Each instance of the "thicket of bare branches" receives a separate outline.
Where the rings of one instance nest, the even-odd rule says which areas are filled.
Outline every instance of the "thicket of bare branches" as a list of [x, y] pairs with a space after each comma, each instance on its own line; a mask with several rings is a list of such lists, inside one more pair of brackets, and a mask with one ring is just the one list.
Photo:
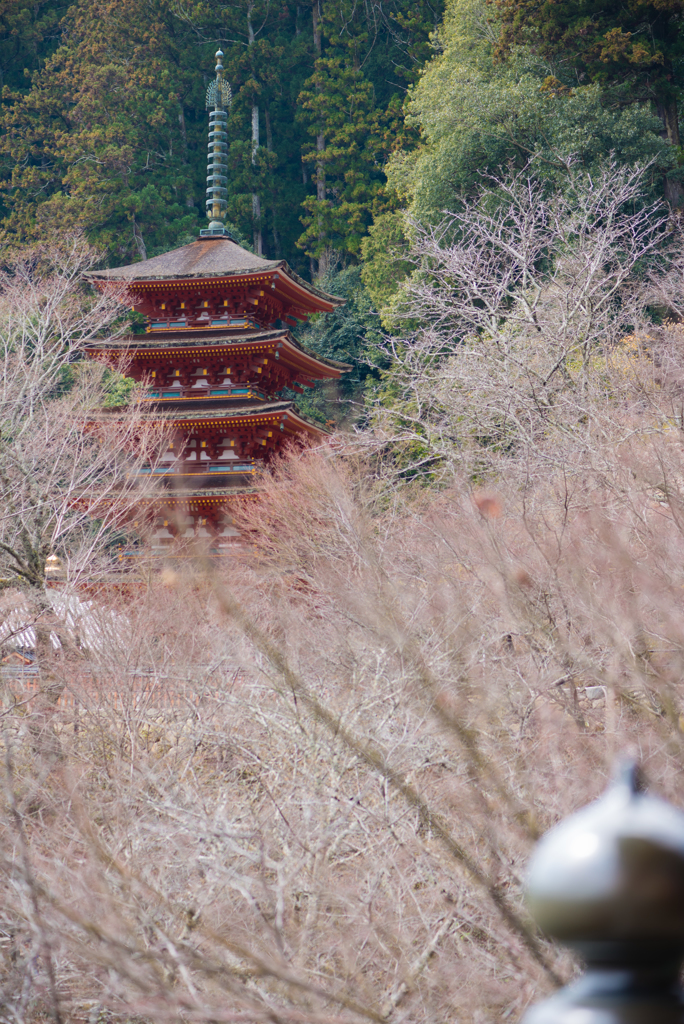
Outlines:
[[[535, 934], [520, 896], [525, 860], [539, 832], [603, 789], [617, 753], [637, 750], [653, 783], [677, 802], [682, 760], [683, 543], [679, 485], [655, 491], [639, 456], [619, 468], [629, 483], [621, 494], [602, 485], [600, 473], [575, 482], [558, 473], [493, 493], [473, 492], [464, 478], [448, 492], [390, 508], [362, 467], [318, 454], [284, 464], [266, 485], [259, 512], [245, 509], [245, 527], [253, 531], [248, 558], [224, 571], [176, 569], [91, 611], [100, 641], [91, 643], [85, 674], [64, 666], [73, 700], [54, 716], [64, 756], [49, 772], [24, 741], [27, 713], [6, 708], [3, 840], [4, 1016], [13, 1020], [98, 1018], [107, 1011], [120, 1019], [362, 1021], [510, 1020], [573, 968], [567, 958]], [[658, 450], [674, 481], [681, 463], [679, 434], [673, 431]]]
[[[445, 383], [439, 407], [426, 405], [403, 450], [387, 426], [383, 452], [420, 466], [426, 444], [452, 467], [450, 485], [440, 490], [391, 488], [373, 437], [370, 464], [338, 448], [285, 459], [264, 482], [261, 500], [242, 509], [243, 551], [225, 564], [177, 561], [158, 574], [137, 573], [64, 613], [70, 637], [49, 668], [63, 688], [51, 718], [60, 756], [32, 742], [33, 704], [21, 679], [4, 677], [0, 1016], [9, 1022], [60, 1021], [378, 1022], [509, 1021], [576, 968], [570, 958], [536, 933], [521, 897], [525, 863], [536, 837], [562, 816], [602, 791], [618, 753], [637, 752], [653, 785], [676, 803], [683, 803], [684, 501], [681, 401], [681, 329], [671, 324], [620, 340], [646, 298], [629, 299], [638, 264], [662, 225], [621, 205], [611, 221], [578, 219], [563, 250], [561, 200], [543, 221], [564, 256], [552, 284], [529, 277], [494, 302], [490, 331], [472, 326], [484, 308], [454, 285], [456, 258], [439, 294], [449, 307], [424, 336], [452, 340], [456, 314], [472, 321], [457, 350], [430, 349], [410, 363], [408, 342], [396, 352], [414, 385], [438, 387], [450, 365], [473, 358], [469, 391]], [[493, 454], [475, 431], [477, 401], [489, 430], [509, 376], [494, 369], [498, 359], [513, 372], [519, 413], [512, 442]], [[675, 289], [673, 261], [666, 277], [642, 285]], [[430, 268], [435, 282], [446, 247], [441, 244]], [[575, 318], [561, 339], [559, 324], [570, 308]], [[534, 404], [542, 374], [549, 403]], [[529, 192], [528, 214], [537, 218], [540, 199]], [[599, 252], [595, 289], [586, 283]], [[613, 187], [637, 188], [628, 174]], [[604, 211], [612, 191], [599, 183]]]
[[660, 389], [658, 345], [681, 362], [679, 337], [653, 330], [653, 311], [676, 317], [682, 301], [681, 239], [670, 231], [665, 210], [645, 201], [645, 169], [606, 165], [598, 177], [574, 168], [564, 188], [549, 195], [544, 186], [522, 173], [493, 178], [477, 197], [432, 230], [416, 225], [412, 257], [417, 268], [393, 314], [396, 326], [406, 331], [384, 341], [391, 363], [385, 386], [373, 408], [374, 430], [363, 435], [360, 445], [373, 448], [391, 443], [405, 468], [447, 476], [456, 467], [493, 467], [499, 457], [546, 456], [557, 465], [574, 459], [612, 434], [623, 432], [625, 418], [648, 402], [667, 418], [677, 411], [652, 398]]
[[[121, 332], [121, 294], [86, 294], [81, 277], [99, 258], [79, 234], [30, 250], [7, 264], [0, 277], [0, 578], [0, 586], [21, 590], [15, 601], [22, 610], [19, 633], [28, 633], [41, 670], [41, 695], [48, 709], [64, 689], [51, 670], [58, 648], [69, 642], [64, 601], [55, 603], [46, 589], [48, 558], [58, 558], [72, 595], [111, 576], [117, 540], [123, 541], [142, 489], [135, 471], [159, 449], [159, 428], [146, 422], [135, 392], [127, 408], [105, 416], [99, 411], [107, 396], [107, 369], [84, 358], [86, 346], [104, 333]], [[36, 739], [52, 736], [44, 724], [34, 730]], [[2, 643], [9, 646], [17, 631], [4, 629]]]
[[85, 295], [81, 277], [99, 257], [78, 235], [50, 247], [36, 249], [13, 264], [0, 278], [0, 357], [3, 365], [0, 386], [0, 418], [3, 442], [0, 451], [0, 499], [4, 508], [0, 524], [0, 570], [7, 581], [42, 588], [46, 558], [52, 553], [63, 558], [71, 580], [77, 585], [85, 574], [90, 580], [112, 526], [132, 507], [132, 491], [139, 486], [134, 470], [154, 451], [154, 430], [144, 424], [134, 397], [125, 413], [105, 419], [95, 418], [106, 397], [105, 367], [84, 359], [85, 347], [103, 333], [115, 331], [123, 297], [114, 293]]

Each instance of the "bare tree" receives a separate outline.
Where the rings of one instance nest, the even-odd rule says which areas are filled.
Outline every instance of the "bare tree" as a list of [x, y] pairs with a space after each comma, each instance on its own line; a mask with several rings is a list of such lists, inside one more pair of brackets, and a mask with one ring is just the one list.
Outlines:
[[60, 566], [60, 591], [91, 585], [103, 574], [111, 573], [117, 529], [122, 541], [141, 493], [137, 467], [154, 456], [159, 444], [157, 427], [146, 423], [136, 393], [125, 409], [103, 414], [100, 410], [107, 397], [107, 372], [103, 366], [84, 359], [86, 345], [105, 332], [120, 330], [121, 294], [85, 294], [81, 275], [93, 266], [99, 255], [78, 235], [46, 247], [36, 248], [9, 266], [0, 277], [0, 356], [3, 365], [0, 386], [0, 421], [3, 439], [0, 445], [0, 569], [3, 586], [22, 589], [30, 612], [26, 627], [32, 629], [42, 682], [39, 703], [55, 704], [65, 684], [64, 672], [55, 675], [56, 650], [65, 645], [67, 633], [61, 636], [60, 615], [48, 587], [50, 562]]
[[[680, 605], [684, 544], [674, 499], [656, 502], [643, 474], [653, 454], [638, 453], [618, 471], [633, 484], [620, 495], [592, 477], [589, 490], [543, 464], [526, 493], [505, 485], [503, 494], [469, 492], [468, 482], [398, 511], [379, 498], [362, 466], [312, 454], [285, 464], [265, 483], [260, 507], [245, 506], [243, 524], [251, 533], [250, 557], [210, 576], [182, 567], [129, 596], [116, 610], [127, 620], [90, 658], [101, 688], [90, 702], [85, 688], [76, 732], [71, 708], [56, 715], [66, 762], [46, 780], [33, 778], [19, 711], [6, 716], [2, 872], [4, 928], [14, 954], [1, 977], [7, 1018], [25, 1022], [58, 1011], [67, 1018], [111, 1012], [153, 1020], [406, 1021], [435, 1024], [451, 1014], [466, 1022], [516, 1019], [531, 999], [574, 970], [570, 959], [533, 933], [520, 893], [525, 860], [538, 833], [603, 788], [615, 752], [637, 744], [653, 781], [681, 802], [681, 656], [684, 634]], [[124, 700], [129, 672], [147, 669], [158, 696], [136, 707]], [[682, 465], [676, 436], [659, 452], [673, 473]], [[54, 985], [46, 968], [46, 948], [52, 957]]]
[[596, 179], [575, 168], [563, 190], [548, 194], [545, 186], [520, 173], [492, 180], [479, 196], [433, 229], [414, 226], [413, 256], [417, 268], [396, 310], [396, 322], [408, 321], [409, 333], [385, 339], [391, 362], [388, 393], [374, 408], [375, 423], [383, 439], [414, 448], [409, 458], [415, 467], [452, 467], [474, 450], [486, 461], [501, 453], [521, 454], [542, 446], [551, 454], [559, 444], [562, 458], [565, 436], [592, 432], [597, 408], [604, 416], [624, 403], [629, 359], [648, 324], [646, 309], [654, 290], [647, 283], [647, 267], [651, 264], [653, 280], [664, 281], [669, 234], [665, 210], [644, 200], [644, 169], [607, 165]]
[[[263, 481], [259, 500], [234, 511], [249, 542], [228, 563], [182, 564], [108, 593], [91, 615], [87, 676], [69, 683], [78, 708], [61, 700], [52, 717], [65, 756], [51, 773], [38, 772], [21, 705], [3, 710], [4, 792], [0, 808], [2, 917], [1, 1014], [14, 1023], [117, 1015], [151, 1021], [285, 1021], [327, 1024], [516, 1021], [532, 999], [574, 973], [574, 961], [535, 932], [521, 896], [525, 861], [538, 834], [603, 789], [616, 753], [637, 748], [652, 781], [675, 802], [683, 803], [684, 502], [681, 402], [682, 329], [670, 325], [621, 341], [646, 299], [631, 286], [640, 283], [633, 251], [649, 254], [651, 224], [639, 218], [610, 245], [590, 247], [586, 217], [582, 234], [566, 233], [565, 278], [543, 248], [529, 264], [528, 287], [511, 284], [485, 324], [482, 298], [463, 299], [451, 276], [435, 287], [443, 256], [467, 237], [442, 237], [415, 288], [435, 346], [420, 350], [420, 332], [396, 347], [409, 396], [426, 396], [422, 419], [405, 411], [406, 447], [399, 449], [396, 412], [386, 431], [392, 457], [451, 459], [453, 485], [432, 491], [393, 488], [372, 463], [328, 449], [285, 459]], [[527, 410], [505, 454], [490, 456], [476, 414], [479, 401], [486, 426], [508, 380], [497, 361], [518, 372], [515, 401]], [[458, 361], [477, 366], [460, 390], [448, 379], [438, 406], [429, 395]], [[458, 467], [458, 445], [477, 452], [497, 487], [475, 487], [472, 456]], [[550, 381], [546, 407], [529, 397], [542, 371]], [[569, 308], [576, 324], [549, 353]], [[603, 253], [594, 292], [587, 282], [595, 252]], [[618, 227], [641, 213], [620, 207], [613, 218]], [[478, 344], [489, 361], [467, 363]], [[489, 290], [508, 269], [502, 256]], [[612, 192], [597, 183], [604, 212]], [[596, 232], [615, 229], [597, 217]]]

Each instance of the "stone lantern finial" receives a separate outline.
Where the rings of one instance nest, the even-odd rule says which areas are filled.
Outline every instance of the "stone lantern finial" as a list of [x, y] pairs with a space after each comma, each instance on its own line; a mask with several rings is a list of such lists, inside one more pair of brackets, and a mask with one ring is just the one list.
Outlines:
[[684, 813], [646, 792], [643, 776], [636, 762], [623, 762], [613, 784], [598, 800], [563, 821], [541, 839], [530, 861], [527, 884], [527, 902], [542, 932], [577, 951], [586, 963], [586, 973], [549, 999], [529, 1009], [522, 1024], [679, 1024], [684, 1021], [684, 995], [678, 981], [684, 953]]

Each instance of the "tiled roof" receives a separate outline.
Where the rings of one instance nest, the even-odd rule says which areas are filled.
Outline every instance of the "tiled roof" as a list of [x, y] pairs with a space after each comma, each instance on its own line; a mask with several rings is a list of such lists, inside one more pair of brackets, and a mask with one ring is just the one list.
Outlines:
[[196, 348], [201, 351], [210, 346], [230, 347], [231, 345], [243, 346], [247, 343], [263, 343], [272, 340], [283, 339], [307, 356], [342, 372], [347, 372], [353, 369], [351, 365], [318, 354], [306, 348], [287, 330], [256, 331], [247, 333], [243, 330], [235, 333], [230, 333], [224, 330], [208, 330], [204, 331], [184, 332], [179, 331], [159, 332], [152, 334], [128, 335], [114, 342], [103, 341], [88, 345], [86, 351], [94, 352], [119, 351], [124, 354], [136, 351], [179, 348], [186, 349]]
[[146, 282], [151, 281], [214, 278], [228, 276], [240, 276], [279, 271], [312, 294], [335, 306], [344, 305], [344, 300], [328, 294], [300, 278], [283, 260], [267, 260], [255, 255], [228, 238], [202, 239], [150, 259], [122, 267], [101, 271], [90, 272], [86, 277], [94, 281]]
[[286, 411], [296, 413], [300, 419], [305, 419], [298, 412], [293, 402], [287, 400], [268, 403], [261, 402], [249, 405], [216, 403], [207, 400], [204, 408], [182, 409], [156, 409], [145, 414], [158, 419], [162, 417], [171, 420], [200, 420], [252, 416], [267, 416]]
[[[205, 408], [198, 408], [193, 404], [193, 409], [165, 408], [153, 407], [144, 411], [143, 416], [153, 421], [188, 422], [200, 422], [256, 416], [260, 419], [284, 413], [324, 436], [329, 433], [325, 426], [304, 416], [297, 408], [294, 402], [287, 400], [273, 401], [249, 405], [243, 405], [206, 402]], [[99, 420], [115, 419], [122, 412], [118, 407], [109, 409], [101, 409], [87, 418], [93, 423]]]
[[223, 238], [196, 241], [174, 250], [131, 265], [103, 271], [91, 272], [88, 277], [98, 280], [110, 280], [137, 281], [220, 276], [234, 274], [262, 273], [275, 270], [285, 266], [284, 260], [269, 261], [255, 255], [231, 240]]
[[186, 347], [196, 347], [201, 348], [207, 345], [217, 344], [221, 345], [242, 344], [246, 341], [266, 341], [287, 337], [297, 346], [301, 347], [288, 330], [279, 329], [246, 331], [242, 328], [231, 331], [224, 328], [216, 329], [209, 328], [204, 330], [195, 330], [190, 333], [186, 331], [173, 330], [150, 333], [126, 335], [113, 342], [94, 343], [88, 347], [96, 350], [113, 349], [127, 350], [132, 349]]

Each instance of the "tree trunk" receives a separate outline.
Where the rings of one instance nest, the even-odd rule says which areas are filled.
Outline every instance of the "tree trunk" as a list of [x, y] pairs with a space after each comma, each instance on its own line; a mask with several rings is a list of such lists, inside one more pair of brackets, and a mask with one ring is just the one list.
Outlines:
[[[314, 50], [316, 59], [322, 57], [322, 34], [321, 30], [322, 0], [313, 0], [312, 6]], [[324, 203], [326, 196], [325, 167], [323, 162], [320, 158], [316, 164], [316, 184], [317, 202]], [[327, 270], [325, 252], [322, 249], [318, 263], [318, 277], [323, 276]], [[319, 154], [325, 150], [325, 135], [321, 130], [316, 137], [316, 149]], [[321, 230], [319, 234], [319, 243], [322, 247], [325, 242], [325, 233]], [[320, 85], [316, 85], [316, 91], [320, 92]]]
[[[679, 131], [677, 101], [675, 96], [668, 96], [667, 99], [657, 101], [657, 112], [663, 123], [662, 135], [673, 147], [680, 148], [680, 135]], [[664, 179], [664, 191], [667, 202], [674, 208], [681, 208], [684, 204], [684, 185], [680, 180], [671, 178], [665, 174]]]
[[267, 143], [267, 147], [269, 151], [273, 151], [273, 143], [272, 128], [270, 116], [270, 112], [266, 104], [265, 109], [266, 139]]
[[[183, 166], [188, 166], [188, 156], [187, 133], [183, 107], [181, 105], [178, 117], [182, 143], [182, 162]], [[186, 199], [186, 207], [192, 209], [195, 207], [194, 197], [190, 186]]]
[[[253, 236], [255, 253], [262, 256], [263, 246], [261, 226], [261, 212], [260, 197], [256, 191], [252, 195]], [[256, 167], [256, 156], [260, 144], [259, 139], [260, 122], [259, 107], [255, 97], [252, 106], [252, 166]], [[254, 45], [255, 37], [251, 18], [253, 7], [251, 3], [248, 8], [248, 38], [249, 46]]]
[[[263, 247], [261, 225], [261, 209], [259, 193], [255, 192], [252, 195], [252, 207], [254, 242], [254, 249], [258, 255], [262, 255]], [[259, 107], [255, 103], [252, 107], [252, 166], [256, 166], [256, 156], [259, 146]]]
[[182, 143], [182, 152], [183, 154], [182, 161], [185, 165], [187, 162], [187, 134], [183, 108], [181, 106], [178, 117]]
[[[261, 211], [260, 202], [260, 198], [257, 192], [252, 193], [252, 208], [254, 240], [254, 246], [255, 250], [258, 255], [262, 254]], [[256, 167], [256, 158], [258, 149], [260, 144], [259, 135], [260, 120], [258, 104], [252, 104], [252, 166]]]
[[312, 5], [314, 50], [316, 55], [316, 59], [322, 55], [321, 18], [322, 12], [322, 0], [313, 0]]
[[42, 759], [46, 767], [52, 767], [63, 758], [63, 751], [53, 724], [54, 711], [65, 688], [63, 673], [57, 675], [54, 670], [55, 661], [61, 656], [63, 649], [58, 654], [52, 643], [52, 633], [58, 630], [56, 620], [49, 601], [45, 598], [39, 598], [36, 604], [36, 620], [34, 625], [35, 641], [35, 653], [39, 674], [39, 690], [33, 702], [30, 714], [27, 719], [27, 726], [33, 752]]
[[134, 217], [133, 220], [133, 228], [134, 240], [140, 256], [143, 261], [147, 260], [147, 253], [142, 233]]
[[[272, 230], [274, 246], [273, 255], [278, 258], [280, 251], [280, 245], [276, 222], [277, 214], [277, 195], [274, 189], [272, 192]], [[267, 103], [264, 110], [266, 129], [266, 135], [267, 147], [270, 152], [274, 152], [273, 145], [272, 125], [271, 124], [270, 113]]]

